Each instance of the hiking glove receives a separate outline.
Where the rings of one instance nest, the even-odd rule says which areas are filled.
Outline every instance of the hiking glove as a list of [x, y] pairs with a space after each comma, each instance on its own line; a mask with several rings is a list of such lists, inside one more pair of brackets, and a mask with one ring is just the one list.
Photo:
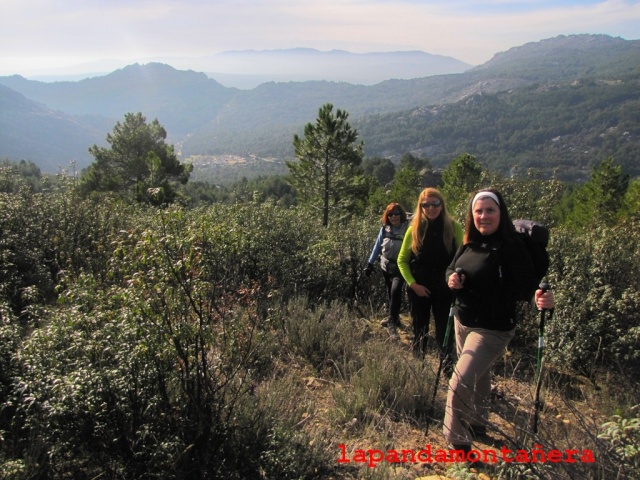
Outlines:
[[365, 269], [364, 270], [365, 275], [368, 277], [371, 275], [373, 269], [373, 265], [369, 263]]

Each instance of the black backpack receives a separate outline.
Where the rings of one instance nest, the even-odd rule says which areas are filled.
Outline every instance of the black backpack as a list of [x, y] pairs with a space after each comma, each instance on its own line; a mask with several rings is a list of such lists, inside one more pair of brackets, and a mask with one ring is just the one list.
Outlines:
[[547, 273], [550, 263], [549, 255], [546, 249], [549, 238], [549, 231], [545, 226], [538, 222], [526, 219], [517, 219], [513, 221], [516, 232], [522, 239], [529, 252], [532, 259], [537, 277], [539, 283]]

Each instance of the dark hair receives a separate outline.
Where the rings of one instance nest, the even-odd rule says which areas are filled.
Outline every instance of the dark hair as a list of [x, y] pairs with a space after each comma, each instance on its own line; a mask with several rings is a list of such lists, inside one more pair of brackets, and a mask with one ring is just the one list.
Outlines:
[[388, 217], [389, 213], [396, 209], [400, 210], [401, 214], [401, 223], [406, 222], [407, 218], [407, 214], [404, 208], [398, 203], [392, 202], [386, 208], [382, 216], [381, 221], [383, 225], [390, 225]]
[[500, 221], [498, 228], [498, 232], [501, 237], [507, 239], [515, 233], [515, 228], [512, 222], [504, 199], [500, 192], [493, 188], [487, 188], [472, 193], [469, 201], [465, 224], [464, 237], [463, 241], [465, 244], [471, 241], [481, 241], [482, 235], [476, 228], [473, 216], [473, 207], [472, 202], [478, 192], [490, 192], [496, 195], [499, 199]]

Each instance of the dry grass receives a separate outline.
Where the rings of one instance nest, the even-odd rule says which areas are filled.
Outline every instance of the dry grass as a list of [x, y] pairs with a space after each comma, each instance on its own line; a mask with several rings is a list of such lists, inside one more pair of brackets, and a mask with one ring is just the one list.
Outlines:
[[[608, 446], [596, 438], [601, 426], [616, 408], [632, 405], [632, 391], [638, 392], [638, 385], [612, 393], [588, 380], [547, 368], [542, 389], [544, 406], [540, 416], [538, 435], [534, 435], [531, 429], [534, 406], [535, 388], [531, 373], [535, 359], [517, 358], [517, 352], [507, 352], [495, 371], [489, 439], [473, 445], [475, 449], [500, 451], [503, 447], [512, 451], [536, 448], [544, 450], [578, 450], [580, 458], [584, 450], [592, 451], [596, 463], [562, 463], [510, 464], [502, 461], [473, 470], [477, 465], [434, 463], [395, 463], [370, 460], [379, 452], [410, 450], [417, 452], [431, 445], [432, 451], [449, 448], [443, 436], [441, 421], [443, 416], [447, 382], [441, 379], [434, 416], [438, 421], [428, 426], [427, 418], [438, 363], [429, 353], [423, 362], [414, 358], [411, 349], [412, 334], [408, 317], [403, 316], [399, 342], [392, 340], [379, 324], [381, 318], [363, 319], [346, 318], [334, 313], [333, 318], [342, 326], [326, 325], [324, 330], [317, 327], [317, 322], [327, 322], [327, 316], [317, 311], [310, 315], [318, 335], [340, 330], [343, 345], [338, 348], [336, 338], [331, 339], [334, 358], [324, 358], [320, 365], [307, 363], [300, 379], [306, 392], [303, 399], [313, 403], [313, 411], [302, 426], [310, 437], [322, 442], [335, 463], [332, 479], [414, 479], [436, 475], [457, 479], [468, 478], [514, 479], [519, 478], [587, 479], [616, 478], [616, 462]], [[306, 352], [289, 343], [290, 350], [299, 359], [301, 353], [317, 361], [317, 354], [308, 350], [314, 342], [308, 338], [304, 341]], [[306, 331], [304, 315], [299, 310], [295, 320], [299, 340], [301, 331]], [[356, 345], [350, 345], [343, 336], [349, 330]], [[351, 461], [343, 464], [337, 460], [347, 457]]]

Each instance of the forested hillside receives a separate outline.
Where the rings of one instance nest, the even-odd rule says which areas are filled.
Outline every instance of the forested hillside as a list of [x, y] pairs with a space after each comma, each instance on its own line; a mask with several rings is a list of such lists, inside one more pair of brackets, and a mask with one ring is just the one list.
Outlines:
[[399, 146], [417, 155], [429, 158], [434, 165], [442, 167], [448, 164], [453, 156], [472, 151], [487, 168], [509, 173], [514, 168], [536, 168], [548, 176], [554, 175], [566, 180], [586, 180], [592, 165], [613, 156], [632, 177], [640, 175], [640, 80], [629, 78], [623, 80], [603, 81], [589, 79], [563, 84], [540, 85], [502, 93], [473, 95], [455, 104], [421, 108], [397, 114], [373, 115], [355, 123], [365, 141], [367, 155], [385, 157], [398, 151]]
[[21, 94], [0, 84], [0, 140], [1, 158], [34, 160], [43, 171], [52, 172], [68, 167], [72, 160], [79, 160], [79, 164], [86, 165], [89, 161], [88, 147], [95, 143], [100, 144], [104, 143], [105, 133], [113, 125], [107, 118], [96, 116], [86, 116], [80, 117], [53, 110], [44, 105], [28, 99]]
[[[218, 157], [233, 155], [245, 159], [268, 158], [277, 162], [292, 158], [291, 138], [313, 119], [319, 106], [328, 102], [348, 111], [364, 142], [367, 157], [383, 156], [396, 160], [407, 152], [430, 157], [440, 167], [463, 152], [470, 152], [487, 165], [505, 172], [515, 164], [523, 168], [540, 165], [546, 174], [559, 167], [566, 178], [583, 179], [592, 162], [612, 155], [634, 174], [638, 130], [638, 79], [640, 75], [640, 43], [601, 35], [577, 35], [558, 37], [509, 49], [480, 66], [463, 73], [404, 80], [390, 80], [369, 86], [330, 82], [270, 82], [247, 91], [226, 88], [202, 73], [176, 70], [164, 64], [133, 65], [104, 76], [73, 82], [42, 83], [16, 76], [0, 78], [0, 82], [11, 90], [1, 89], [0, 157], [32, 160], [48, 171], [75, 160], [79, 168], [85, 168], [92, 159], [85, 152], [95, 142], [96, 132], [121, 119], [128, 112], [138, 112], [162, 122], [183, 158], [198, 158], [196, 173], [201, 164], [217, 173], [206, 180], [224, 184], [228, 170], [219, 166]], [[16, 91], [24, 96], [25, 102], [12, 102]], [[264, 172], [257, 163], [250, 171], [257, 175]]]

